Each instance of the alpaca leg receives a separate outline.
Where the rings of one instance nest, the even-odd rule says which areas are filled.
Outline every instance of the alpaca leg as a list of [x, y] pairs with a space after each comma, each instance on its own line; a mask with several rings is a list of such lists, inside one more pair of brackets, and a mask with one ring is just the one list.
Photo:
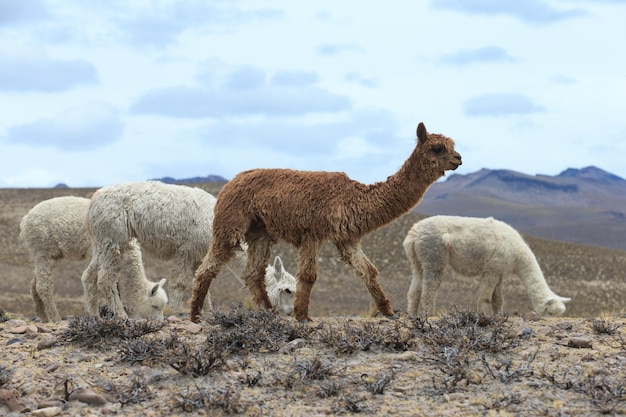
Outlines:
[[31, 295], [35, 304], [35, 308], [37, 316], [41, 319], [42, 322], [49, 322], [50, 319], [45, 312], [44, 306], [43, 302], [36, 289], [37, 281], [37, 277], [38, 276], [34, 275], [31, 281]]
[[420, 300], [422, 293], [422, 270], [414, 270], [412, 274], [412, 278], [411, 283], [409, 289], [407, 293], [407, 306], [408, 314], [415, 316], [417, 316], [419, 308]]
[[294, 299], [294, 312], [295, 318], [299, 321], [311, 321], [308, 314], [311, 292], [317, 278], [318, 269], [317, 256], [319, 250], [321, 246], [320, 242], [313, 241], [306, 242], [301, 246], [299, 251], [298, 268], [296, 275], [296, 293]]
[[86, 314], [93, 316], [99, 316], [98, 301], [98, 288], [97, 284], [98, 272], [98, 257], [96, 253], [94, 253], [90, 262], [82, 275], [81, 279], [84, 291]]
[[168, 276], [169, 304], [170, 312], [174, 314], [182, 313], [183, 298], [188, 299], [190, 295], [190, 287], [193, 279], [194, 271], [192, 264], [185, 260], [174, 262], [168, 272], [167, 278]]
[[265, 307], [271, 309], [272, 305], [267, 294], [265, 280], [265, 272], [271, 253], [271, 244], [270, 240], [263, 236], [254, 236], [256, 237], [247, 236], [248, 250], [248, 259], [245, 271], [242, 277], [246, 286], [252, 294], [253, 300], [256, 305]]
[[34, 276], [31, 283], [31, 294], [35, 302], [35, 306], [37, 314], [43, 322], [56, 321], [60, 321], [61, 318], [57, 310], [53, 295], [54, 290], [54, 282], [55, 260], [45, 257], [38, 257], [35, 259]]
[[190, 302], [191, 306], [190, 315], [191, 322], [199, 322], [203, 306], [206, 306], [205, 301], [208, 294], [211, 283], [219, 273], [224, 265], [227, 264], [234, 255], [239, 246], [238, 244], [233, 244], [228, 239], [221, 242], [214, 234], [208, 253], [205, 257], [195, 273], [193, 290]]
[[361, 249], [360, 245], [349, 242], [336, 243], [336, 246], [342, 258], [345, 263], [352, 267], [357, 276], [362, 278], [370, 294], [372, 299], [380, 313], [388, 317], [393, 317], [394, 313], [389, 300], [377, 279], [378, 271]]
[[125, 251], [130, 250], [129, 247], [124, 247], [118, 250], [114, 249], [106, 251], [100, 258], [101, 262], [98, 267], [97, 284], [97, 288], [103, 292], [106, 301], [109, 308], [116, 318], [124, 319], [129, 318], [123, 306], [120, 296], [118, 286], [122, 263], [125, 258]]
[[503, 291], [502, 280], [500, 280], [496, 286], [493, 292], [492, 296], [491, 303], [494, 313], [502, 313], [504, 301], [503, 300]]
[[484, 314], [492, 314], [495, 312], [492, 307], [492, 300], [494, 296], [495, 289], [499, 281], [499, 277], [488, 275], [482, 275], [480, 283], [478, 290], [477, 305], [477, 309]]
[[442, 280], [443, 269], [439, 268], [437, 269], [433, 269], [429, 267], [424, 267], [422, 275], [422, 285], [421, 304], [423, 307], [424, 312], [426, 316], [435, 315], [436, 310], [435, 307], [436, 296]]

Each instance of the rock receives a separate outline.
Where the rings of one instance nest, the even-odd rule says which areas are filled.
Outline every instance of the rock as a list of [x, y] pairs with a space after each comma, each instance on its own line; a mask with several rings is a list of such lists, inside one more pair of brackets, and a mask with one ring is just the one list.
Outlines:
[[305, 341], [301, 338], [297, 338], [286, 344], [280, 348], [280, 352], [284, 354], [286, 354], [302, 347], [305, 345]]
[[38, 343], [36, 348], [37, 350], [41, 350], [49, 348], [55, 345], [57, 340], [56, 341], [56, 337], [49, 335], [45, 335], [47, 336], [42, 337]]
[[37, 408], [39, 409], [57, 407], [62, 407], [64, 404], [64, 402], [60, 400], [56, 399], [47, 399], [41, 401], [37, 403]]
[[63, 412], [62, 408], [57, 406], [55, 406], [51, 407], [43, 408], [32, 411], [31, 416], [46, 417], [53, 417], [58, 415], [62, 413]]
[[592, 341], [590, 338], [586, 337], [578, 336], [580, 337], [572, 337], [568, 342], [568, 347], [577, 348], [592, 348]]
[[395, 355], [395, 359], [403, 361], [410, 361], [417, 360], [418, 356], [416, 352], [412, 351], [406, 351]]
[[22, 326], [18, 326], [8, 329], [9, 333], [16, 334], [34, 334], [38, 333], [38, 330], [36, 326], [32, 325], [24, 325]]
[[568, 331], [572, 329], [573, 327], [573, 323], [565, 321], [566, 322], [561, 322], [556, 324], [556, 327], [559, 329], [564, 331]]
[[43, 326], [41, 325], [37, 325], [38, 332], [41, 333], [50, 333], [53, 331], [48, 327]]
[[202, 330], [202, 325], [197, 323], [189, 322], [185, 327], [186, 331], [192, 334], [199, 334]]
[[19, 344], [24, 343], [24, 339], [20, 338], [11, 338], [11, 339], [7, 341], [6, 345], [8, 346], [14, 344]]
[[78, 388], [70, 394], [69, 399], [70, 400], [80, 401], [81, 402], [92, 405], [105, 405], [108, 401], [102, 396], [88, 389], [84, 388]]
[[0, 403], [6, 405], [11, 412], [17, 412], [21, 413], [27, 411], [28, 411], [27, 407], [22, 403], [17, 392], [5, 389], [0, 389]]
[[539, 328], [538, 328], [536, 332], [540, 335], [543, 336], [549, 336], [553, 335], [554, 331], [552, 327], [548, 326], [543, 326]]
[[524, 321], [535, 321], [539, 320], [539, 317], [537, 313], [533, 311], [526, 312], [523, 316]]
[[532, 336], [533, 332], [531, 328], [525, 327], [520, 332], [518, 336], [522, 338], [526, 338]]

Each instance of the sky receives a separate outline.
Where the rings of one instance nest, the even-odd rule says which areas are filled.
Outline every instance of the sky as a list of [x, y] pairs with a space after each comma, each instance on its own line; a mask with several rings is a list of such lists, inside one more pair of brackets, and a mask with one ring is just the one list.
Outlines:
[[242, 170], [261, 167], [340, 171], [363, 183], [382, 181], [397, 171], [416, 145], [416, 125], [423, 121], [428, 131], [453, 138], [464, 162], [455, 173], [468, 174], [484, 168], [513, 170], [528, 174], [556, 175], [566, 169], [593, 165], [626, 179], [626, 0], [448, 0], [372, 2], [358, 1], [150, 0], [0, 0], [0, 188], [51, 187], [61, 182], [71, 187], [96, 187], [122, 182], [166, 177], [185, 178], [217, 174], [229, 180]]

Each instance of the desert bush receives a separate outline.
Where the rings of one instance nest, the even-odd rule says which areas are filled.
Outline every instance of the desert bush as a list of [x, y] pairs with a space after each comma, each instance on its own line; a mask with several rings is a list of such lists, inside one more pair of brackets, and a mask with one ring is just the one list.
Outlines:
[[548, 380], [555, 386], [564, 390], [573, 390], [588, 396], [601, 414], [613, 414], [618, 405], [622, 402], [626, 400], [626, 383], [623, 378], [599, 375], [586, 375], [581, 368], [575, 367], [573, 371], [569, 368], [565, 369], [558, 368], [552, 371], [546, 370], [545, 366], [540, 375]]
[[378, 395], [382, 395], [386, 389], [392, 381], [394, 377], [394, 373], [392, 369], [388, 372], [384, 372], [378, 375], [374, 381], [370, 383], [366, 383], [366, 389], [373, 394]]
[[604, 334], [609, 335], [615, 335], [618, 331], [621, 326], [619, 323], [612, 323], [607, 320], [602, 318], [603, 319], [591, 319], [591, 328], [595, 333], [600, 335]]
[[[192, 388], [188, 387], [183, 391], [172, 392], [172, 396], [174, 401], [181, 411], [190, 413], [201, 409], [203, 410], [207, 409], [220, 410], [228, 414], [239, 414], [244, 411], [240, 401], [241, 393], [229, 385], [224, 387], [210, 387], [202, 388], [196, 385]], [[213, 413], [208, 414], [213, 416]]]
[[77, 343], [89, 348], [104, 349], [110, 349], [111, 346], [117, 346], [120, 341], [136, 339], [142, 336], [159, 331], [166, 325], [166, 321], [144, 320], [106, 318], [102, 319], [92, 316], [81, 315], [69, 318], [67, 328], [60, 334], [60, 341], [68, 343]]
[[[517, 345], [520, 339], [512, 329], [512, 325], [505, 314], [488, 315], [467, 309], [456, 309], [428, 326], [428, 331], [420, 330], [427, 351], [420, 354], [424, 360], [435, 363], [443, 375], [439, 378], [432, 377], [433, 387], [437, 393], [448, 392], [455, 392], [459, 385], [480, 384], [484, 376], [488, 372], [495, 378], [500, 378], [498, 371], [504, 367], [503, 376], [506, 380], [507, 364], [495, 365], [489, 365], [486, 359], [486, 354], [495, 354], [511, 348]], [[477, 353], [482, 353], [483, 361], [476, 361], [475, 357]], [[418, 322], [418, 328], [422, 329], [426, 326]], [[489, 368], [483, 369], [486, 364]]]
[[329, 378], [333, 373], [333, 364], [331, 358], [322, 358], [318, 355], [311, 359], [294, 360], [294, 370], [293, 374], [298, 375], [301, 381], [308, 380], [324, 380]]
[[322, 398], [326, 398], [339, 395], [342, 390], [344, 386], [340, 381], [332, 380], [324, 380], [319, 382], [319, 386], [320, 390], [319, 396]]
[[128, 384], [121, 384], [117, 385], [110, 382], [100, 381], [100, 387], [123, 406], [130, 404], [136, 404], [149, 401], [155, 398], [155, 396], [146, 380], [138, 377], [133, 377]]
[[322, 323], [315, 331], [318, 340], [325, 345], [332, 348], [338, 354], [351, 354], [358, 351], [368, 351], [375, 347], [385, 350], [392, 351], [404, 351], [408, 350], [416, 345], [417, 341], [411, 324], [407, 325], [404, 321], [397, 320], [386, 322], [346, 322], [339, 326], [325, 325]]
[[263, 308], [255, 309], [249, 309], [240, 304], [226, 311], [215, 310], [206, 322], [214, 327], [207, 331], [207, 342], [214, 345], [223, 344], [224, 350], [233, 353], [246, 353], [264, 351], [275, 352], [286, 343], [297, 338], [306, 338], [310, 331], [305, 324], [281, 317], [277, 311]]

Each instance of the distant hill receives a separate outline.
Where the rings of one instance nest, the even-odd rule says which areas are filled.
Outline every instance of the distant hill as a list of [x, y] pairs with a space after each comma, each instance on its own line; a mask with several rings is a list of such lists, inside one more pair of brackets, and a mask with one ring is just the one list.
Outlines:
[[170, 177], [165, 177], [161, 178], [153, 179], [152, 180], [160, 181], [167, 184], [191, 184], [217, 182], [226, 182], [226, 179], [218, 175], [210, 175], [203, 177], [195, 177], [183, 179], [177, 179]]
[[508, 170], [493, 170], [485, 169], [465, 175], [453, 174], [445, 181], [433, 184], [415, 210], [421, 213], [485, 217], [490, 216], [505, 221], [524, 233], [540, 237], [571, 242], [626, 249], [626, 180], [596, 167], [592, 166], [580, 169], [569, 168], [556, 176], [530, 175]]

